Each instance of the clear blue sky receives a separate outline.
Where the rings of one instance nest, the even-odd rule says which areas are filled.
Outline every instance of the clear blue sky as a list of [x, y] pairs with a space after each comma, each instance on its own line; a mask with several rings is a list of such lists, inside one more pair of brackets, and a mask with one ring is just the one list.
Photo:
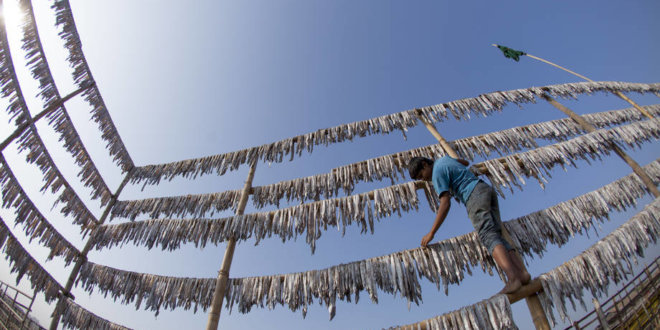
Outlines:
[[[247, 1], [72, 1], [75, 18], [89, 64], [121, 136], [137, 165], [167, 162], [237, 150], [336, 125], [495, 91], [578, 81], [576, 77], [525, 57], [518, 63], [504, 58], [492, 43], [504, 44], [559, 63], [596, 80], [660, 82], [660, 44], [658, 40], [660, 4], [656, 1], [455, 2], [441, 1]], [[329, 322], [326, 308], [315, 305], [304, 320], [301, 314], [279, 306], [272, 311], [256, 308], [248, 315], [223, 310], [219, 326], [228, 329], [277, 328], [300, 329], [382, 328], [426, 319], [491, 296], [501, 288], [500, 280], [477, 271], [459, 286], [450, 286], [448, 296], [423, 279], [423, 305], [408, 307], [405, 300], [382, 293], [377, 306], [363, 297], [358, 304], [339, 302], [335, 319]], [[374, 235], [360, 235], [357, 228], [350, 228], [344, 237], [332, 230], [324, 233], [313, 256], [304, 241], [282, 243], [279, 239], [238, 244], [231, 272], [232, 277], [265, 275], [317, 269], [416, 247], [434, 219], [423, 201], [420, 211], [380, 221]], [[257, 166], [255, 186], [319, 173], [360, 160], [431, 144], [435, 139], [422, 127], [417, 127], [404, 140], [400, 133], [366, 138], [318, 149], [292, 162]], [[544, 191], [534, 181], [501, 201], [502, 219], [511, 219], [586, 193], [631, 172], [619, 159], [609, 156], [604, 162], [578, 163], [579, 169], [557, 170]], [[172, 253], [131, 246], [90, 253], [90, 261], [127, 270], [186, 277], [216, 277], [225, 245], [197, 249], [189, 245]], [[158, 315], [75, 289], [76, 301], [96, 313], [126, 326], [143, 329], [180, 329], [205, 327], [207, 315], [204, 311], [163, 311]], [[460, 122], [451, 119], [436, 127], [449, 140], [562, 117], [558, 111], [546, 104], [506, 107], [502, 114]], [[209, 176], [194, 181], [179, 179], [140, 191], [140, 186], [129, 186], [120, 197], [126, 199], [212, 192], [239, 189], [248, 171], [244, 168], [221, 177]], [[35, 1], [37, 20], [50, 64], [62, 95], [73, 90], [70, 73], [48, 4]], [[88, 106], [78, 98], [67, 105], [87, 147], [113, 191], [119, 183], [121, 176], [108, 157], [95, 125], [89, 121]], [[6, 154], [34, 202], [80, 250], [85, 243], [69, 220], [50, 210], [50, 198], [37, 192], [40, 176], [30, 167], [23, 166], [13, 147]], [[528, 260], [533, 276], [549, 270], [581, 252], [599, 238], [578, 237], [560, 249], [551, 246], [544, 258]], [[614, 96], [595, 95], [564, 103], [580, 114], [622, 108], [630, 106]], [[472, 230], [463, 206], [455, 204], [435, 240], [450, 238]], [[78, 170], [44, 123], [38, 125], [64, 174], [73, 181]], [[22, 240], [32, 253], [63, 284], [70, 273], [60, 260], [45, 262], [45, 249]], [[18, 73], [33, 114], [40, 109], [34, 81], [23, 71]], [[660, 156], [657, 141], [629, 154], [643, 165]], [[525, 303], [514, 304], [514, 316], [521, 330], [532, 327]], [[16, 66], [24, 62], [16, 27], [8, 27]], [[38, 297], [35, 314], [47, 327], [51, 308]], [[602, 233], [610, 232], [634, 213], [616, 214], [602, 228]], [[15, 284], [6, 261], [1, 261], [0, 279]], [[385, 182], [358, 185], [357, 193], [389, 185]], [[658, 97], [632, 95], [641, 104], [658, 104]], [[3, 138], [11, 132], [4, 112], [0, 117]], [[649, 258], [660, 255], [657, 245], [648, 249]], [[1, 210], [2, 219], [14, 219], [11, 211]], [[98, 202], [87, 203], [100, 216]], [[20, 286], [28, 289], [27, 279]]]

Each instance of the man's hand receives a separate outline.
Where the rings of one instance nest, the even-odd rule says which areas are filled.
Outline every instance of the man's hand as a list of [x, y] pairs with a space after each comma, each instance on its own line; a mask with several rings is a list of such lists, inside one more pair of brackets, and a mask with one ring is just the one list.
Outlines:
[[423, 247], [427, 247], [428, 243], [434, 238], [434, 233], [431, 233], [431, 232], [421, 238], [423, 239], [421, 241], [421, 246]]

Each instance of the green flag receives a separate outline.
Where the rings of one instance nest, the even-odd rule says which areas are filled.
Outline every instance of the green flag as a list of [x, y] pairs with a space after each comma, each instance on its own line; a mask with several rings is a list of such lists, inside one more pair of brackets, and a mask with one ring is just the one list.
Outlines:
[[526, 55], [526, 53], [522, 51], [517, 50], [506, 47], [505, 46], [497, 45], [497, 46], [503, 53], [503, 54], [506, 58], [510, 58], [516, 61], [519, 61], [519, 57], [525, 55]]

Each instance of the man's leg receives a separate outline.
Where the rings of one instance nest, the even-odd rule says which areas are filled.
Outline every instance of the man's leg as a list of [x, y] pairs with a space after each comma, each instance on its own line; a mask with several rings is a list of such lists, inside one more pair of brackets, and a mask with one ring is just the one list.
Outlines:
[[[517, 269], [517, 273], [521, 274], [520, 280], [523, 285], [530, 283], [531, 278], [530, 274], [527, 272], [521, 257], [514, 249], [508, 250], [509, 258]], [[502, 223], [500, 214], [499, 209], [499, 205], [498, 196], [493, 189], [491, 196], [491, 211], [493, 219], [495, 220], [498, 226], [498, 230], [501, 235], [501, 229]]]
[[505, 273], [507, 277], [507, 283], [501, 292], [504, 293], [511, 293], [521, 288], [523, 277], [522, 271], [518, 268], [508, 252], [511, 248], [501, 235], [501, 222], [499, 215], [497, 196], [494, 190], [486, 184], [480, 182], [475, 188], [466, 203], [468, 215], [482, 243], [492, 255], [496, 263]]
[[[492, 255], [497, 264], [505, 273], [507, 277], [507, 282], [504, 287], [499, 293], [512, 293], [518, 290], [522, 286], [523, 276], [523, 271], [517, 267], [514, 261], [517, 258], [512, 258], [510, 253], [515, 250], [508, 251], [503, 244], [497, 244], [493, 250]], [[526, 282], [530, 282], [528, 278]]]
[[521, 257], [515, 250], [508, 250], [509, 256], [516, 268], [520, 271], [521, 277], [521, 283], [524, 285], [528, 284], [531, 280], [531, 275], [527, 272]]

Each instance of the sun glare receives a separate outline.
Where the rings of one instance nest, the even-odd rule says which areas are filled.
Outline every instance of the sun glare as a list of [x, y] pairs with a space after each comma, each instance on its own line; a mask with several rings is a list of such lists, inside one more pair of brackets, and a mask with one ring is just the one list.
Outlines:
[[22, 22], [24, 14], [23, 13], [18, 2], [16, 1], [3, 1], [1, 7], [2, 18], [4, 19], [6, 26], [11, 26], [13, 27], [18, 26]]

